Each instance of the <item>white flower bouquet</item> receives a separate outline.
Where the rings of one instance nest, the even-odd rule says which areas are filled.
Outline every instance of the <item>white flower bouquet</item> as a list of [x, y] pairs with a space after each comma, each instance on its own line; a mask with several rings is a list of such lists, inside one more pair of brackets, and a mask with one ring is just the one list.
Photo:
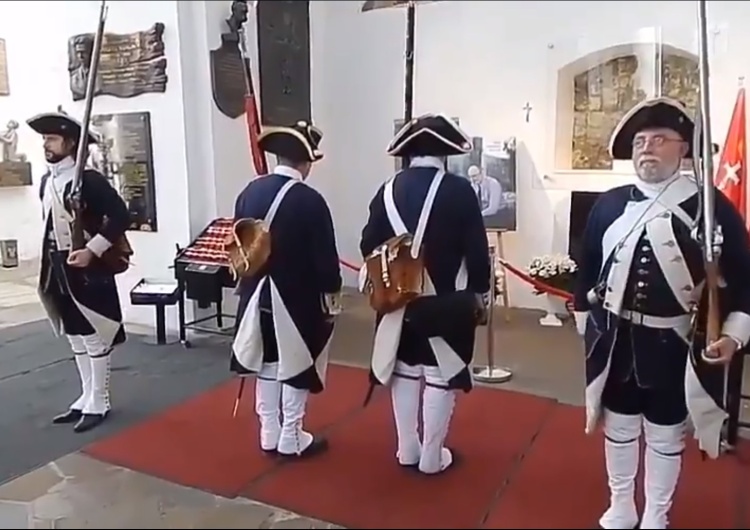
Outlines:
[[[526, 268], [527, 274], [539, 282], [567, 292], [572, 292], [575, 276], [578, 269], [576, 262], [569, 256], [561, 254], [553, 254], [533, 258]], [[535, 294], [543, 294], [543, 291], [537, 289]]]

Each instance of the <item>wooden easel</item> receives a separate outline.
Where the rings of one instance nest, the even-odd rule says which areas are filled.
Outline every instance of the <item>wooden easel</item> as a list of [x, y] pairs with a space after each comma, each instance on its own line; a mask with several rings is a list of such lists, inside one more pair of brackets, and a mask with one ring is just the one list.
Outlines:
[[[500, 264], [500, 260], [504, 260], [503, 233], [505, 231], [488, 229], [487, 232], [488, 243], [490, 247], [495, 249], [495, 252], [490, 254], [495, 258], [494, 268], [495, 272], [500, 276], [499, 300], [501, 301], [501, 305], [505, 308], [504, 317], [506, 322], [510, 321], [508, 285], [507, 282], [507, 273], [504, 267]], [[498, 284], [497, 280], [493, 277], [493, 288]]]

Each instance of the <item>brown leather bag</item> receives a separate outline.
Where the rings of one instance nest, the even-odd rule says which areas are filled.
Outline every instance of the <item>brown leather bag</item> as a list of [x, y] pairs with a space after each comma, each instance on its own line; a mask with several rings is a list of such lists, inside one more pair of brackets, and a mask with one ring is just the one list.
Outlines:
[[[130, 265], [130, 260], [134, 252], [126, 234], [123, 233], [118, 239], [114, 241], [108, 250], [103, 253], [99, 260], [103, 267], [109, 272], [115, 275], [120, 274], [128, 270]], [[83, 219], [83, 225], [84, 237], [87, 241], [91, 239], [90, 234], [100, 232], [97, 227], [93, 217], [89, 216], [87, 211], [84, 211]], [[101, 222], [101, 228], [103, 229], [109, 221], [106, 215]]]
[[265, 221], [251, 218], [244, 218], [235, 222], [231, 233], [225, 238], [224, 247], [229, 259], [229, 266], [235, 279], [252, 276], [268, 261], [271, 253], [271, 234]]
[[126, 235], [124, 234], [114, 242], [114, 243], [100, 258], [106, 268], [115, 275], [120, 274], [128, 270], [130, 263], [130, 259], [134, 252]]
[[409, 233], [389, 239], [366, 258], [365, 263], [367, 275], [366, 291], [369, 297], [370, 306], [378, 313], [385, 314], [393, 312], [404, 307], [410, 302], [422, 294], [424, 287], [424, 264], [421, 249], [416, 258], [411, 256], [413, 237]]

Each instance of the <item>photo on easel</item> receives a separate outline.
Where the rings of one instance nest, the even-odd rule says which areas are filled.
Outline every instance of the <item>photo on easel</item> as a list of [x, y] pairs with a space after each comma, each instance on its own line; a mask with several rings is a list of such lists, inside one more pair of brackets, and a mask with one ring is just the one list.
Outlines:
[[474, 138], [474, 150], [468, 154], [449, 158], [448, 171], [469, 179], [479, 202], [486, 230], [509, 232], [517, 230], [516, 192], [517, 188], [516, 153], [516, 138], [512, 137], [506, 140], [487, 143], [480, 138]]

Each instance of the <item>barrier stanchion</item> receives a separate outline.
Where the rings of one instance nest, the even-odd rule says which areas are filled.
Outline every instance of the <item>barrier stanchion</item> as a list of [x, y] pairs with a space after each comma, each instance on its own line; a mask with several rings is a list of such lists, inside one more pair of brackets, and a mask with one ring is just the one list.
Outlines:
[[[480, 382], [496, 384], [504, 383], [510, 381], [513, 376], [512, 371], [495, 365], [494, 350], [494, 314], [496, 302], [495, 284], [490, 290], [489, 299], [488, 316], [486, 326], [486, 343], [487, 366], [475, 365], [472, 369], [474, 379]], [[491, 278], [495, 279], [495, 251], [491, 248]]]

